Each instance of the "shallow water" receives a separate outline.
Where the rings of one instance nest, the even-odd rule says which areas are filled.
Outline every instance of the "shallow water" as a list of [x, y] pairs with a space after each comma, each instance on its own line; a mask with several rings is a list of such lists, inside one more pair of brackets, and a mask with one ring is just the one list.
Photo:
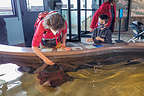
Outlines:
[[36, 75], [26, 74], [23, 75], [21, 79], [22, 84], [19, 86], [10, 90], [8, 93], [8, 96], [144, 96], [144, 92], [143, 94], [144, 88], [144, 62], [133, 62], [132, 64], [128, 64], [125, 62], [121, 62], [121, 63], [109, 65], [98, 65], [93, 68], [89, 69], [83, 69], [79, 70], [76, 72], [70, 72], [68, 73], [69, 75], [74, 77], [76, 79], [72, 80], [74, 81], [68, 82], [57, 88], [53, 88], [45, 87], [40, 86], [38, 80], [36, 79]]

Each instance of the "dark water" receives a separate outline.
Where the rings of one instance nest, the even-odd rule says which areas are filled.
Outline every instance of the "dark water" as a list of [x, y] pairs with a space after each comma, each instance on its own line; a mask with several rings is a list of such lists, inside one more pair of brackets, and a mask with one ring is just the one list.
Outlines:
[[14, 88], [8, 92], [8, 96], [144, 96], [144, 62], [142, 62], [137, 60], [131, 63], [123, 62], [111, 65], [98, 65], [93, 68], [87, 69], [83, 69], [79, 70], [76, 72], [70, 72], [68, 73], [69, 75], [74, 77], [75, 78], [74, 81], [70, 82], [68, 82], [57, 88], [53, 88], [45, 87], [40, 86], [38, 80], [36, 79], [36, 75], [24, 74], [21, 79], [22, 83], [19, 87]]

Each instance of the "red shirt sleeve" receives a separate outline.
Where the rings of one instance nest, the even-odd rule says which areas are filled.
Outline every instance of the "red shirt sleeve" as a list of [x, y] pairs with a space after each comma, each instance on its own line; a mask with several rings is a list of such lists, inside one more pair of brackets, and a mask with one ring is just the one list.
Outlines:
[[114, 6], [115, 18], [115, 22], [116, 20], [116, 4], [114, 2]]
[[44, 30], [44, 28], [42, 22], [44, 21], [41, 21], [38, 25], [36, 29], [35, 33], [33, 37], [32, 44], [33, 47], [38, 47], [39, 46], [43, 36]]
[[62, 30], [63, 35], [64, 34], [67, 33], [67, 22], [65, 20], [65, 29]]
[[104, 10], [105, 3], [103, 3], [100, 7], [95, 13], [92, 19], [90, 27], [91, 28], [93, 29], [97, 27], [98, 22], [98, 18], [103, 12], [103, 8]]

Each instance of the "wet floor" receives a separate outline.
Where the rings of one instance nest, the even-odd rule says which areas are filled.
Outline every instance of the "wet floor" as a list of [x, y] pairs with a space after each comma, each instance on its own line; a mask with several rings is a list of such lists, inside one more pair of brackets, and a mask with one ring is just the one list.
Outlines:
[[68, 73], [69, 75], [74, 77], [75, 78], [73, 81], [64, 83], [63, 85], [57, 88], [42, 87], [39, 83], [37, 79], [36, 80], [36, 75], [33, 75], [25, 73], [21, 78], [20, 81], [22, 82], [20, 86], [16, 86], [18, 87], [12, 89], [8, 92], [8, 96], [144, 96], [144, 62], [134, 62], [131, 64], [126, 64], [126, 62], [121, 62], [121, 63], [110, 65], [100, 65], [93, 67], [95, 68], [87, 69], [83, 69], [79, 70], [76, 72], [70, 72]]

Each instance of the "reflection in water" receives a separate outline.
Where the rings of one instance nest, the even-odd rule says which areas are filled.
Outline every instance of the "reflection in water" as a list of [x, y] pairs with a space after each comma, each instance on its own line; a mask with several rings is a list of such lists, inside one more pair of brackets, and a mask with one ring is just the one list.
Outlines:
[[40, 86], [38, 81], [36, 80], [36, 76], [34, 75], [26, 74], [25, 73], [21, 79], [22, 83], [23, 82], [21, 86], [17, 87], [17, 88], [10, 91], [8, 96], [144, 96], [144, 92], [143, 94], [144, 88], [144, 84], [143, 86], [144, 80], [144, 63], [130, 64], [125, 64], [125, 62], [121, 63], [112, 65], [96, 66], [95, 68], [91, 69], [83, 69], [76, 72], [69, 72], [68, 74], [74, 77], [75, 79], [74, 81], [70, 82], [68, 82], [59, 87], [54, 89], [52, 88], [44, 87]]

